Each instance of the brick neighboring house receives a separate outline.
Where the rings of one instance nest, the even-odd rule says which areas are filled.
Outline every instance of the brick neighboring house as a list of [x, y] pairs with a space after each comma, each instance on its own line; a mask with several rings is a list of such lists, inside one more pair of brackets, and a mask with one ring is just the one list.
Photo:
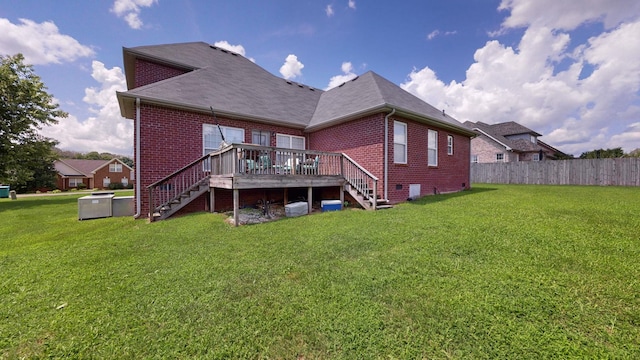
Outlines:
[[527, 161], [541, 161], [547, 159], [570, 158], [571, 156], [563, 153], [557, 149], [537, 139], [542, 135], [530, 129], [515, 122], [507, 122], [490, 125], [482, 122], [475, 123], [467, 121], [464, 125], [476, 132], [479, 136], [471, 140], [471, 163], [478, 163], [510, 162]]
[[115, 158], [110, 160], [61, 159], [55, 161], [54, 166], [57, 172], [57, 188], [61, 190], [66, 190], [78, 188], [79, 184], [83, 184], [85, 188], [91, 189], [95, 188], [108, 189], [110, 183], [122, 183], [126, 188], [134, 179], [134, 174], [133, 169], [119, 159]]
[[[167, 182], [168, 176], [209, 153], [213, 154], [215, 167], [230, 153], [219, 150], [223, 133], [226, 143], [233, 143], [233, 166], [229, 177], [215, 175], [208, 165], [192, 165], [193, 171], [206, 169], [209, 196], [192, 188], [197, 193], [183, 211], [222, 210], [253, 204], [260, 199], [288, 202], [299, 189], [304, 197], [319, 193], [320, 198], [343, 196], [342, 190], [358, 188], [358, 181], [378, 180], [368, 190], [391, 204], [434, 193], [459, 191], [470, 188], [470, 139], [477, 135], [456, 120], [373, 72], [367, 72], [335, 88], [325, 91], [277, 77], [240, 55], [202, 42], [123, 48], [124, 66], [128, 91], [117, 93], [122, 116], [134, 120], [134, 147], [137, 173], [136, 202], [138, 215], [153, 214], [171, 206], [170, 202], [160, 206], [150, 205], [147, 187], [153, 183], [158, 196], [174, 190], [181, 184]], [[292, 149], [288, 160], [273, 164], [269, 173], [260, 179], [253, 166], [248, 174], [247, 161], [255, 165], [254, 159], [239, 158], [239, 154], [268, 152], [272, 162], [277, 162], [284, 149]], [[325, 172], [316, 177], [300, 174], [299, 156], [321, 162]], [[346, 175], [345, 164], [352, 161], [368, 179], [354, 180]], [[326, 171], [341, 171], [338, 178]]]

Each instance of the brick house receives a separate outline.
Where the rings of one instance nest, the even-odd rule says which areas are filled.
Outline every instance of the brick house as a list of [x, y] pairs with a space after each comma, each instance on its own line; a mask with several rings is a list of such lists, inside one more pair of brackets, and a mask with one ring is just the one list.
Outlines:
[[478, 163], [510, 162], [527, 161], [541, 161], [547, 159], [554, 160], [560, 158], [570, 158], [571, 156], [563, 153], [557, 149], [537, 139], [542, 135], [513, 121], [495, 124], [490, 125], [482, 122], [475, 123], [467, 121], [464, 125], [479, 135], [471, 140], [471, 163]]
[[[122, 116], [134, 120], [135, 135], [134, 146], [137, 173], [136, 193], [137, 215], [163, 218], [176, 211], [223, 210], [252, 205], [259, 201], [287, 202], [296, 198], [306, 198], [311, 209], [313, 199], [350, 197], [365, 208], [376, 209], [380, 203], [394, 204], [412, 198], [440, 192], [458, 191], [470, 188], [470, 139], [476, 134], [454, 119], [373, 72], [368, 72], [333, 89], [325, 91], [274, 76], [241, 55], [200, 42], [123, 48], [124, 66], [128, 91], [117, 93]], [[191, 182], [184, 173], [197, 180], [185, 188], [182, 183]]]
[[129, 186], [135, 178], [133, 169], [117, 158], [109, 160], [62, 159], [54, 161], [54, 166], [57, 172], [57, 188], [61, 190], [67, 190], [82, 187], [90, 189], [96, 188], [107, 189], [111, 183], [121, 183], [125, 187]]

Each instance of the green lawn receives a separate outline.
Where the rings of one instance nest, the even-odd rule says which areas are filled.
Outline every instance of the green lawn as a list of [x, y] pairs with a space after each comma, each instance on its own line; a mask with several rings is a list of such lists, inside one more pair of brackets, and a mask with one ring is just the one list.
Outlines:
[[223, 215], [199, 213], [151, 224], [126, 217], [77, 221], [77, 195], [25, 198], [14, 201], [0, 198], [0, 358], [234, 358], [319, 359], [574, 358], [640, 358], [640, 188], [610, 187], [526, 186], [475, 185], [473, 190], [455, 194], [432, 196], [379, 212], [346, 210], [235, 228], [224, 223]]

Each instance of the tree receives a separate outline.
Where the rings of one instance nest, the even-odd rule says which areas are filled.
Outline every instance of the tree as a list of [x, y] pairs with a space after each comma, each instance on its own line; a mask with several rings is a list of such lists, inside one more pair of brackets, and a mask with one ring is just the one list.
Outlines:
[[0, 134], [0, 183], [8, 183], [16, 186], [25, 186], [31, 182], [39, 182], [43, 178], [47, 179], [48, 175], [39, 173], [46, 169], [53, 168], [53, 160], [56, 156], [53, 150], [57, 142], [55, 140], [43, 137], [36, 132], [44, 126], [57, 123], [57, 118], [65, 118], [68, 114], [59, 109], [59, 105], [53, 102], [53, 96], [48, 93], [39, 76], [35, 74], [32, 66], [23, 64], [24, 58], [21, 53], [14, 56], [0, 56]]
[[593, 150], [588, 152], [584, 152], [580, 155], [580, 159], [584, 159], [607, 158], [619, 158], [623, 156], [624, 152], [621, 147], [616, 148], [608, 149], [601, 149]]

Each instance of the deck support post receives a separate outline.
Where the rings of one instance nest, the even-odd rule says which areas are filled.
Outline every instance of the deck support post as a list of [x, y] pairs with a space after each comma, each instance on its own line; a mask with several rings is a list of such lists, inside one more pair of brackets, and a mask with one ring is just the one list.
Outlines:
[[239, 190], [234, 188], [233, 193], [233, 206], [234, 226], [238, 227], [239, 223]]
[[288, 188], [284, 188], [284, 193], [283, 202], [284, 204], [282, 205], [286, 206], [288, 202]]
[[210, 213], [214, 213], [215, 211], [215, 188], [211, 187], [209, 188], [210, 206]]
[[308, 188], [308, 194], [307, 198], [308, 202], [308, 213], [311, 214], [312, 210], [312, 189], [313, 189], [310, 185]]
[[339, 192], [341, 207], [344, 205], [344, 185], [343, 185], [339, 187]]

